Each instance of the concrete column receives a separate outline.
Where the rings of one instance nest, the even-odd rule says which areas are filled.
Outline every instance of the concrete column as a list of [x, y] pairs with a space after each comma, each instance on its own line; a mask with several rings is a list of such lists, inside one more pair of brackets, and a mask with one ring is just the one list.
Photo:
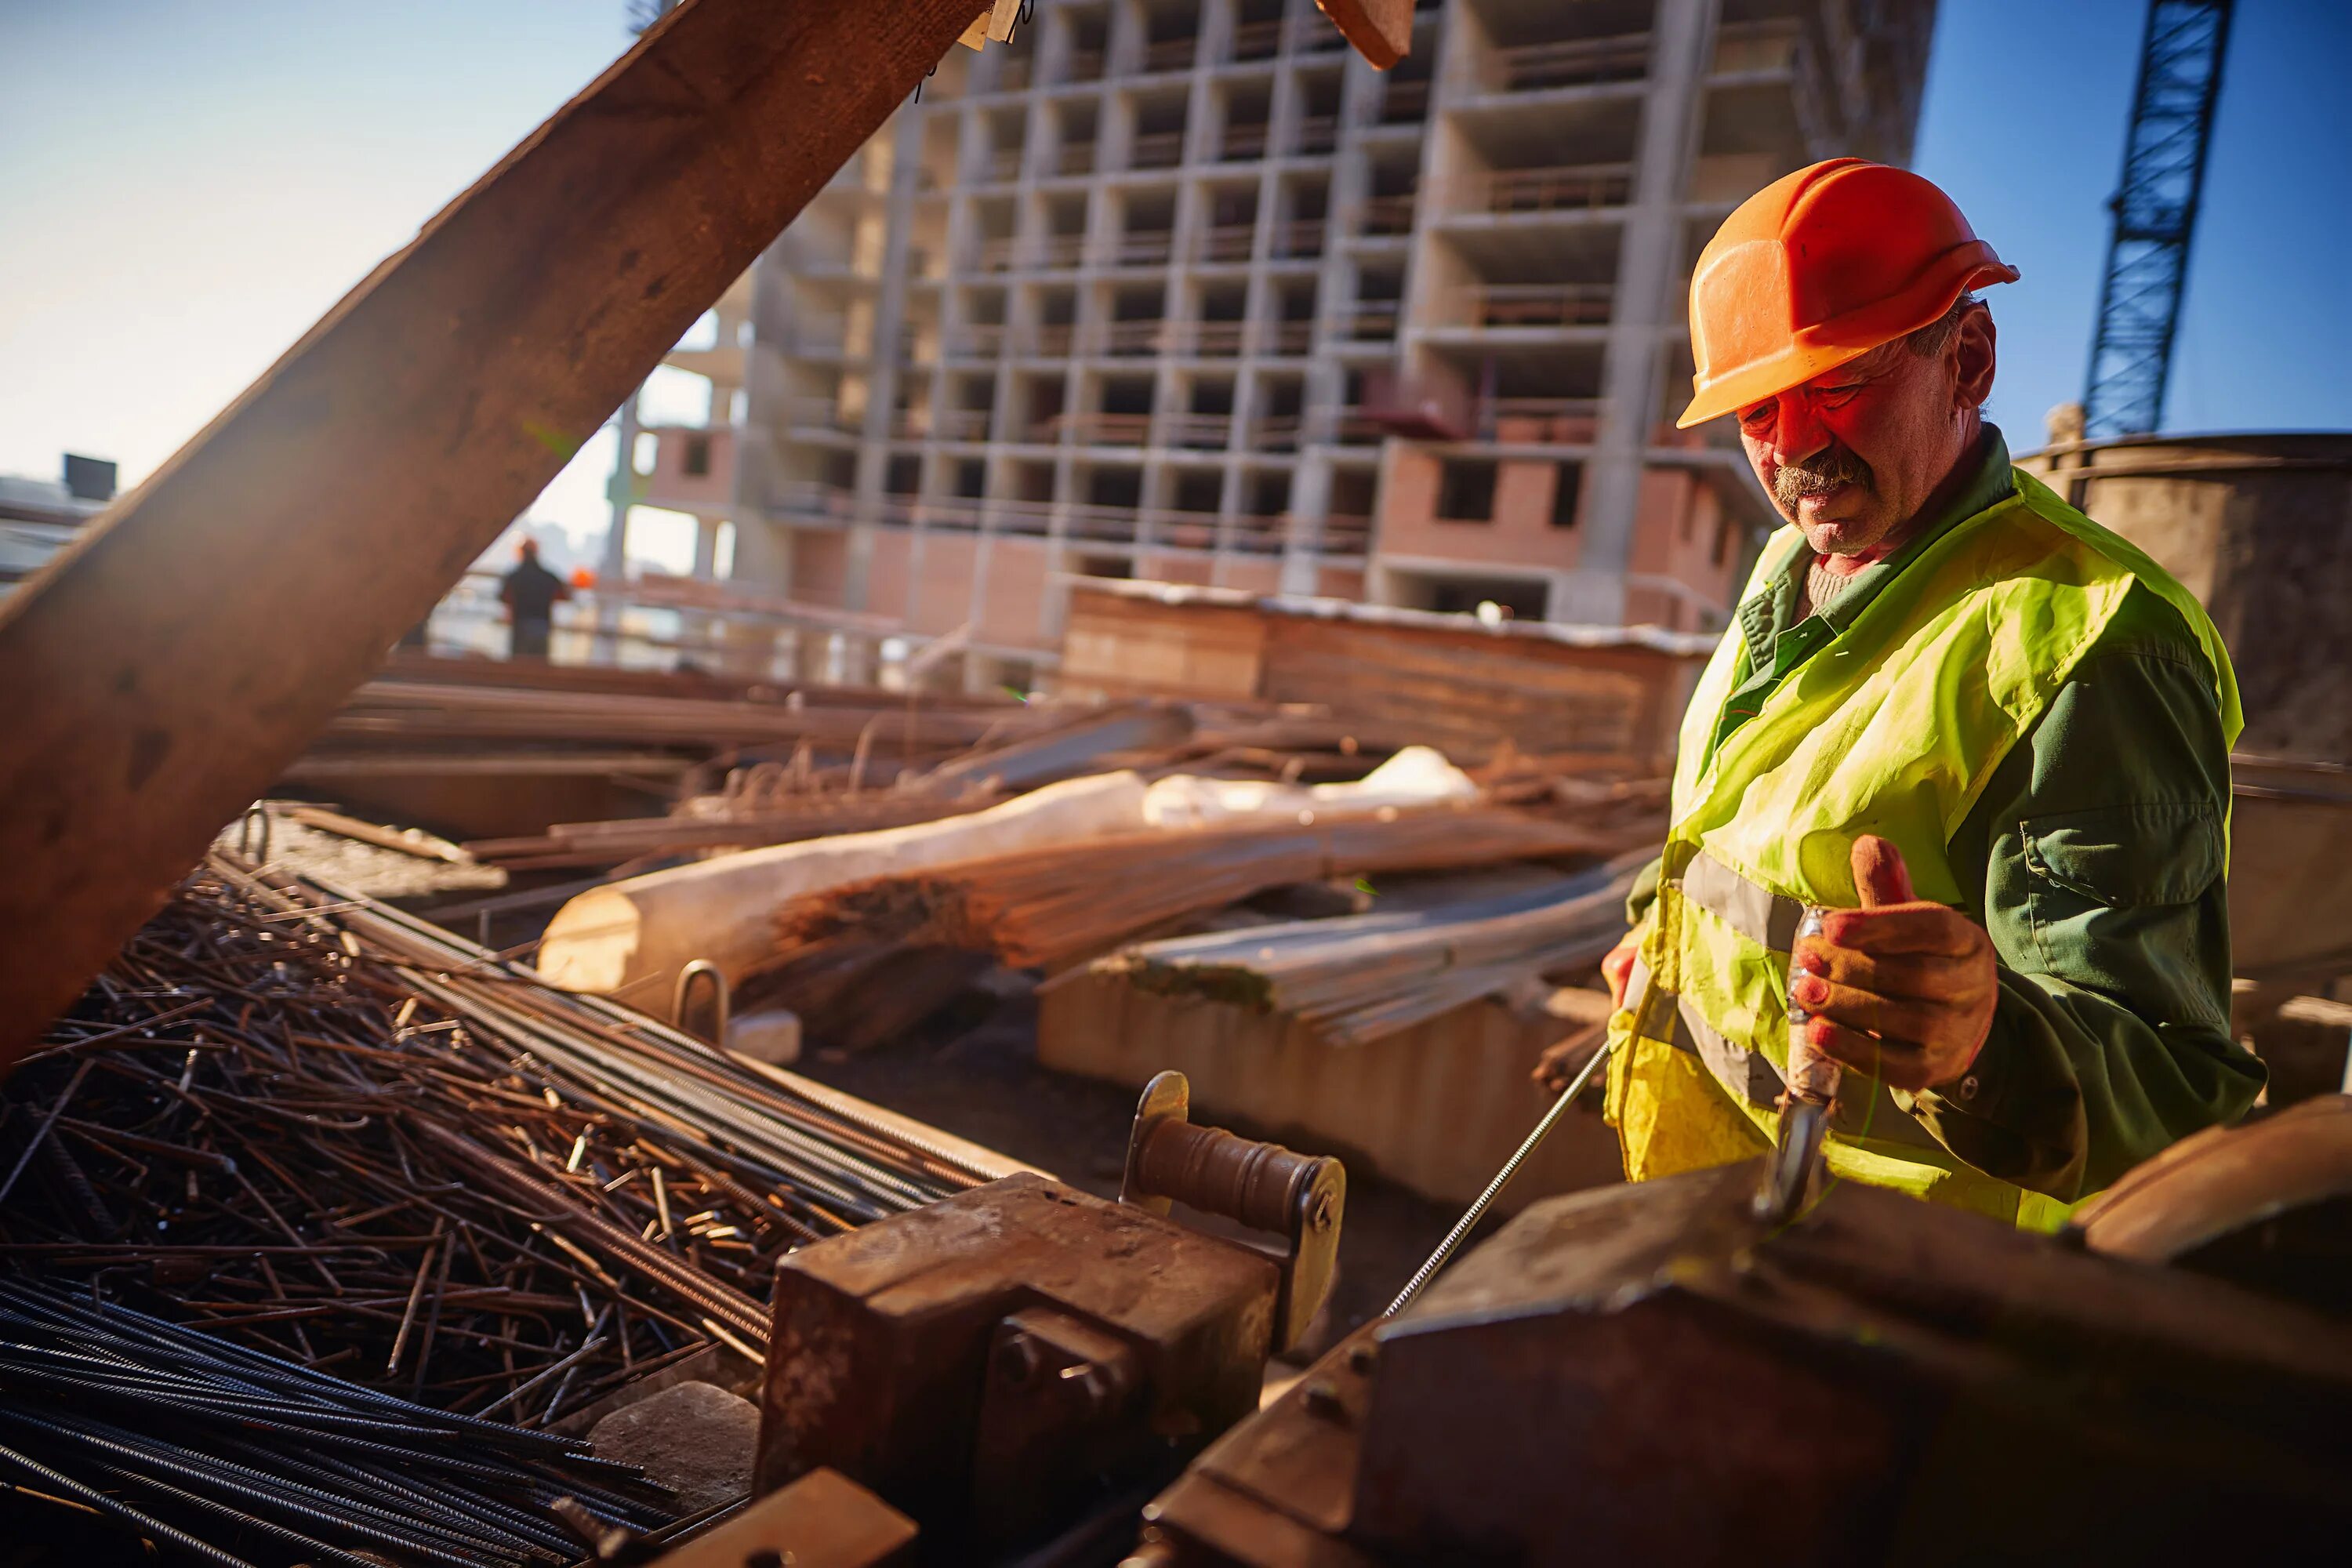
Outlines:
[[1331, 179], [1327, 199], [1328, 226], [1323, 262], [1318, 274], [1315, 332], [1302, 390], [1302, 418], [1279, 580], [1279, 590], [1286, 595], [1315, 595], [1319, 589], [1324, 521], [1328, 516], [1332, 473], [1329, 458], [1311, 442], [1309, 422], [1319, 410], [1336, 406], [1345, 395], [1345, 373], [1335, 346], [1347, 341], [1347, 326], [1355, 308], [1356, 265], [1349, 254], [1349, 240], [1361, 232], [1364, 205], [1370, 197], [1369, 157], [1358, 135], [1375, 115], [1381, 89], [1381, 77], [1350, 50], [1346, 59]]
[[849, 525], [844, 589], [844, 607], [858, 611], [867, 608], [875, 521], [880, 510], [887, 467], [890, 426], [898, 374], [898, 345], [904, 326], [914, 206], [919, 193], [925, 110], [903, 106], [896, 120], [882, 280], [877, 302], [870, 354], [866, 417], [858, 450], [854, 517]]
[[625, 396], [618, 409], [616, 457], [607, 492], [612, 510], [599, 572], [597, 632], [593, 644], [593, 661], [607, 665], [616, 661], [621, 595], [625, 587], [629, 516], [635, 500], [638, 477], [635, 462], [635, 450], [640, 429], [638, 408], [642, 387]]
[[1618, 263], [1614, 300], [1602, 377], [1602, 405], [1587, 473], [1579, 568], [1555, 584], [1549, 619], [1595, 624], [1622, 624], [1648, 432], [1660, 406], [1665, 347], [1685, 307], [1680, 292], [1682, 208], [1704, 107], [1706, 76], [1713, 53], [1721, 0], [1658, 0], [1653, 17], [1650, 73]]

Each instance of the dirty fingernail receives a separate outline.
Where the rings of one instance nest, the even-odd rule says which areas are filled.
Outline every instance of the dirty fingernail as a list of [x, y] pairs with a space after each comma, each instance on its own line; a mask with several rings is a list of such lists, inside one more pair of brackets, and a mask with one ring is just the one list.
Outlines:
[[1828, 994], [1828, 987], [1825, 982], [1811, 975], [1807, 975], [1800, 978], [1791, 990], [1792, 998], [1802, 1004], [1809, 1005], [1817, 1005], [1825, 1000]]

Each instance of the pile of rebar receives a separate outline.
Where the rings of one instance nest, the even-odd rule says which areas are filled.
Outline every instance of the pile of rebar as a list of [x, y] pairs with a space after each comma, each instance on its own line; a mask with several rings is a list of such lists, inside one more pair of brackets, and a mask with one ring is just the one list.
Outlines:
[[0, 1478], [11, 1493], [12, 1548], [78, 1512], [152, 1542], [169, 1557], [189, 1556], [226, 1568], [298, 1563], [380, 1568], [380, 1563], [519, 1565], [576, 1562], [584, 1546], [563, 1515], [593, 1521], [590, 1529], [646, 1530], [669, 1516], [635, 1470], [593, 1458], [583, 1441], [436, 1411], [113, 1305], [95, 1309], [80, 1292], [0, 1279]]
[[175, 1320], [446, 1409], [542, 1426], [587, 1411], [622, 1385], [724, 1344], [756, 1360], [766, 1343], [769, 1282], [778, 1258], [800, 1244], [926, 1203], [997, 1173], [811, 1084], [759, 1072], [609, 1001], [557, 991], [470, 943], [380, 905], [216, 856], [178, 892], [6, 1085], [0, 1131], [0, 1258], [111, 1292], [137, 1290]]

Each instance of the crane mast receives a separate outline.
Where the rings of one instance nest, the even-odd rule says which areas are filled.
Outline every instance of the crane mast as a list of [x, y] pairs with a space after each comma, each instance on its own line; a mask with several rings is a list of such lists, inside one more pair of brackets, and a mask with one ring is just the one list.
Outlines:
[[2152, 433], [2160, 422], [2234, 0], [2150, 0], [2119, 189], [2110, 202], [2113, 224], [2085, 395], [2085, 433], [2092, 437]]

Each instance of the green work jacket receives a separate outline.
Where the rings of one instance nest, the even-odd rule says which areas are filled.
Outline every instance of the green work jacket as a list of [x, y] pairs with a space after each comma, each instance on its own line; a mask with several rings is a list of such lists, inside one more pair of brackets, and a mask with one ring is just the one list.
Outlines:
[[[1987, 928], [2000, 962], [2000, 997], [1990, 1035], [1972, 1073], [1957, 1087], [1918, 1095], [1914, 1113], [1955, 1157], [1989, 1174], [2068, 1203], [2105, 1187], [2126, 1170], [2190, 1131], [2242, 1115], [2263, 1085], [2262, 1064], [2233, 1039], [2228, 1021], [2231, 971], [2225, 883], [2230, 765], [2212, 667], [2179, 612], [2137, 584], [2026, 737], [2011, 751], [1948, 845], [1968, 914]], [[1970, 479], [1937, 520], [1890, 558], [1867, 567], [1824, 611], [1799, 617], [1800, 586], [1811, 557], [1801, 548], [1738, 608], [1741, 666], [1713, 731], [1716, 746], [1754, 714], [1772, 690], [1841, 631], [1937, 537], [2015, 492], [2009, 454], [1998, 430], [1989, 426]], [[1654, 894], [1655, 866], [1637, 885], [1628, 916], [1638, 924]]]

